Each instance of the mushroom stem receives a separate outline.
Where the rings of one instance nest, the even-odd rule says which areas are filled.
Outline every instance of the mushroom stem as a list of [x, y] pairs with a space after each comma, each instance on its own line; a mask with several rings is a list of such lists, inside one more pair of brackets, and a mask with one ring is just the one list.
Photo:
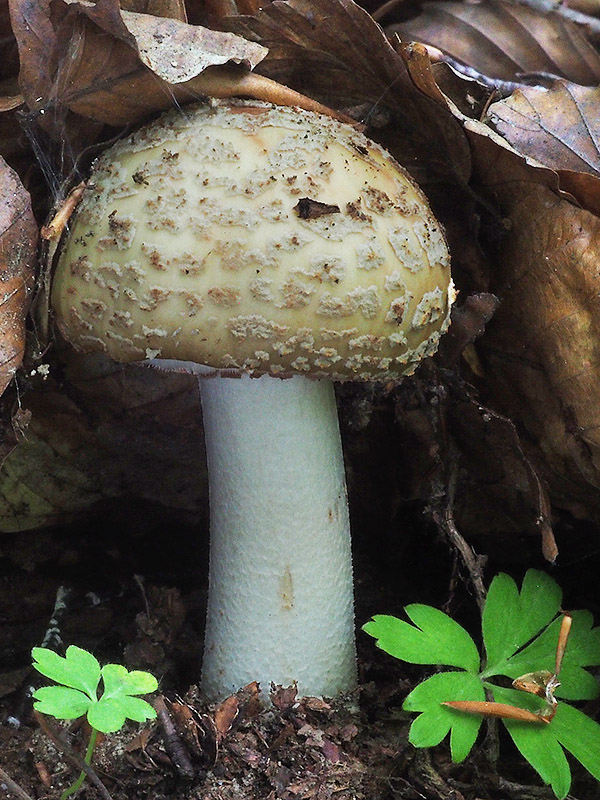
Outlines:
[[287, 686], [296, 680], [301, 694], [333, 696], [353, 688], [356, 683], [351, 548], [348, 509], [340, 434], [332, 382], [295, 376], [287, 379], [243, 376], [239, 378], [199, 378], [209, 473], [211, 542], [208, 607], [201, 689], [210, 698], [219, 699], [256, 679], [267, 692], [271, 682]]

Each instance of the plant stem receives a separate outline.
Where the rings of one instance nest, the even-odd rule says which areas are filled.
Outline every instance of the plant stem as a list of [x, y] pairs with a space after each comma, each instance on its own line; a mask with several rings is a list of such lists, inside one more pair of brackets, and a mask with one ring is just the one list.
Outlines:
[[[98, 732], [96, 729], [92, 728], [90, 737], [84, 758], [84, 762], [89, 766], [91, 762], [97, 739]], [[85, 771], [82, 771], [74, 783], [65, 790], [61, 795], [60, 800], [65, 800], [77, 791], [82, 785], [86, 777]]]

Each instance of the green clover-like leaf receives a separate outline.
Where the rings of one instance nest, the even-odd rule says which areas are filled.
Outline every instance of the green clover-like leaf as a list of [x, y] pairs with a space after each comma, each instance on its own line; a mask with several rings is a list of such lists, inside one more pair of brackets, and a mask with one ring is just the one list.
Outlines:
[[[504, 674], [504, 663], [552, 621], [559, 612], [562, 595], [560, 588], [552, 578], [540, 571], [531, 569], [525, 574], [520, 593], [512, 577], [502, 573], [494, 578], [489, 588], [482, 618], [482, 629], [487, 658], [486, 676]], [[556, 649], [556, 639], [554, 645], [554, 653]]]
[[79, 690], [63, 686], [40, 687], [33, 693], [34, 701], [34, 708], [41, 713], [60, 719], [66, 720], [79, 718], [85, 714], [93, 701], [85, 694]]
[[[40, 688], [34, 693], [36, 710], [61, 719], [73, 719], [86, 714], [91, 727], [104, 733], [115, 732], [122, 727], [126, 719], [141, 722], [156, 717], [156, 712], [150, 703], [136, 696], [156, 691], [158, 684], [156, 678], [148, 672], [136, 670], [130, 672], [122, 665], [108, 664], [101, 669], [95, 657], [81, 648], [70, 645], [64, 658], [49, 650], [36, 648], [32, 651], [35, 668], [46, 676], [64, 685]], [[101, 677], [103, 681], [103, 693], [99, 698], [96, 691]]]
[[395, 617], [386, 615], [377, 615], [362, 627], [365, 632], [377, 639], [377, 646], [397, 658], [414, 664], [435, 664], [459, 667], [472, 672], [478, 672], [480, 664], [480, 657], [475, 643], [465, 629], [443, 612], [430, 606], [419, 604], [411, 604], [404, 609], [414, 625], [408, 623]]
[[135, 670], [129, 671], [121, 665], [113, 664], [107, 664], [102, 669], [101, 673], [104, 685], [104, 696], [111, 696], [147, 694], [156, 690], [158, 685], [156, 678], [148, 672]]
[[[438, 745], [450, 731], [452, 759], [458, 762], [467, 756], [475, 740], [484, 716], [441, 705], [452, 700], [484, 701], [486, 688], [497, 702], [539, 713], [550, 711], [545, 699], [534, 694], [498, 686], [488, 680], [500, 674], [513, 679], [529, 673], [554, 673], [561, 620], [560, 616], [561, 590], [550, 577], [536, 570], [529, 570], [525, 575], [520, 592], [512, 577], [500, 574], [492, 581], [483, 613], [483, 640], [487, 657], [486, 668], [479, 674], [479, 657], [473, 641], [466, 631], [437, 609], [419, 605], [407, 606], [406, 611], [413, 624], [385, 615], [376, 616], [362, 628], [376, 639], [379, 647], [397, 658], [414, 663], [459, 666], [466, 672], [440, 672], [423, 681], [406, 698], [403, 709], [420, 713], [411, 725], [409, 740], [418, 748]], [[503, 721], [516, 747], [560, 799], [567, 796], [572, 781], [565, 750], [572, 754], [596, 779], [600, 781], [600, 725], [575, 708], [559, 700], [553, 720], [518, 721], [506, 717]], [[584, 668], [600, 664], [600, 628], [594, 627], [591, 614], [586, 611], [575, 611], [559, 675], [560, 685], [556, 691], [556, 698], [587, 699], [598, 695], [598, 681]]]
[[460, 714], [448, 707], [441, 704], [446, 701], [457, 700], [485, 700], [485, 692], [482, 683], [478, 677], [468, 672], [452, 672], [436, 673], [418, 685], [406, 698], [403, 704], [404, 710], [422, 712], [412, 723], [408, 739], [415, 747], [430, 747], [439, 744], [449, 732], [452, 761], [457, 762], [464, 760], [472, 748], [483, 719], [477, 715]]
[[140, 722], [156, 717], [156, 712], [150, 703], [134, 695], [145, 694], [155, 691], [158, 685], [156, 678], [149, 673], [135, 670], [130, 672], [122, 665], [114, 664], [108, 664], [103, 667], [101, 672], [104, 686], [104, 691], [99, 701], [89, 708], [87, 717], [90, 725], [103, 733], [115, 732], [121, 728], [127, 718]]
[[93, 655], [87, 651], [74, 645], [67, 647], [65, 657], [60, 656], [52, 650], [38, 647], [33, 648], [32, 653], [34, 661], [33, 665], [36, 670], [56, 683], [82, 691], [91, 699], [95, 700], [100, 677], [100, 665]]

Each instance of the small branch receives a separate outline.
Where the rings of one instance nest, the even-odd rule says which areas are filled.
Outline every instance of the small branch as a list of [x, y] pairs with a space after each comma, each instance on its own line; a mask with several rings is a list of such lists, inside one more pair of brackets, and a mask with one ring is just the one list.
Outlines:
[[381, 23], [381, 20], [389, 13], [396, 9], [396, 7], [403, 4], [404, 0], [388, 0], [379, 7], [374, 10], [371, 15], [376, 22]]
[[159, 695], [154, 699], [153, 704], [164, 732], [163, 740], [166, 752], [178, 772], [187, 778], [193, 778], [196, 773], [184, 743], [178, 733], [164, 701], [163, 697]]
[[61, 732], [52, 724], [46, 716], [34, 710], [34, 715], [38, 723], [44, 732], [54, 743], [68, 760], [72, 762], [80, 771], [84, 772], [90, 781], [97, 788], [104, 800], [112, 800], [112, 797], [91, 766], [88, 765], [84, 760], [71, 746]]
[[457, 460], [453, 452], [452, 460], [445, 493], [445, 505], [442, 512], [434, 510], [432, 514], [433, 518], [461, 559], [469, 574], [470, 580], [474, 590], [477, 604], [481, 613], [485, 604], [486, 592], [482, 572], [487, 558], [476, 553], [457, 529], [454, 518], [454, 501], [456, 489], [458, 470]]
[[7, 790], [20, 800], [32, 800], [31, 796], [24, 791], [16, 782], [12, 780], [6, 772], [0, 767], [0, 779]]

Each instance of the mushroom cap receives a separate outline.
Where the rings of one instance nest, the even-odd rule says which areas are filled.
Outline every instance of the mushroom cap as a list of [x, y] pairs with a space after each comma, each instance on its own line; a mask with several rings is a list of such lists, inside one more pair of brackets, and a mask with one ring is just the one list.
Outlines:
[[52, 304], [59, 330], [77, 350], [103, 352], [122, 362], [158, 358], [190, 361], [227, 372], [232, 370], [274, 375], [303, 374], [336, 379], [387, 380], [412, 373], [421, 359], [434, 353], [447, 326], [454, 297], [446, 239], [421, 190], [386, 151], [347, 124], [310, 112], [255, 102], [225, 101], [170, 112], [108, 149], [96, 162], [59, 257], [53, 281]]

